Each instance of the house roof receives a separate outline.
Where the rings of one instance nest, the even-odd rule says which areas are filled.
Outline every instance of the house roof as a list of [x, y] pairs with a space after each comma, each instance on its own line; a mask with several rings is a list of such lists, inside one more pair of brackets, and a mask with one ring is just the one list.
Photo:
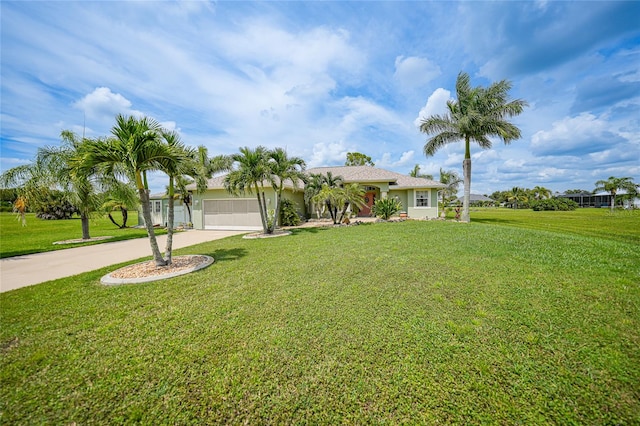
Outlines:
[[[493, 202], [496, 201], [492, 199], [483, 195], [477, 194], [470, 194], [470, 202], [483, 202], [487, 201], [489, 202]], [[458, 202], [462, 202], [463, 201], [463, 197], [459, 197], [456, 201]]]
[[[336, 166], [332, 167], [318, 167], [305, 170], [307, 174], [319, 174], [326, 175], [329, 171], [335, 177], [340, 175], [345, 183], [359, 183], [363, 184], [388, 183], [392, 189], [429, 188], [444, 188], [445, 185], [432, 180], [421, 178], [416, 178], [398, 173], [370, 166]], [[224, 189], [224, 180], [226, 175], [219, 175], [208, 180], [207, 185], [208, 189]], [[285, 182], [285, 188], [294, 189], [290, 179]], [[186, 187], [189, 189], [195, 189], [195, 183]], [[303, 188], [304, 184], [300, 182], [297, 188]]]
[[421, 178], [417, 178], [391, 171], [371, 166], [335, 166], [331, 167], [320, 167], [308, 169], [305, 171], [310, 174], [326, 174], [330, 171], [333, 176], [342, 176], [344, 183], [377, 183], [384, 182], [388, 183], [395, 189], [424, 188], [444, 188], [445, 185], [432, 180]]

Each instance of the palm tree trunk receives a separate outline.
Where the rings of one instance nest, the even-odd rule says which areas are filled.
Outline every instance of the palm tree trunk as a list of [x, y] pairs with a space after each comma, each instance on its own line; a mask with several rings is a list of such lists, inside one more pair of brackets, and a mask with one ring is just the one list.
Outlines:
[[88, 240], [92, 237], [90, 237], [89, 228], [89, 217], [87, 213], [83, 212], [81, 214], [82, 240]]
[[112, 212], [108, 212], [108, 217], [112, 223], [118, 227], [118, 228], [122, 228], [122, 226], [115, 221], [111, 213]]
[[147, 190], [143, 188], [139, 188], [139, 197], [140, 197], [145, 225], [147, 231], [152, 253], [156, 266], [165, 266], [166, 264], [159, 249], [153, 226], [149, 202], [149, 196]]
[[470, 222], [470, 215], [469, 211], [470, 199], [471, 173], [471, 159], [466, 157], [463, 161], [464, 188], [463, 207], [461, 219], [462, 222]]
[[611, 213], [613, 213], [615, 209], [615, 197], [616, 193], [612, 191], [611, 194], [611, 202], [610, 206]]
[[121, 227], [121, 229], [123, 229], [127, 227], [126, 222], [127, 224], [128, 216], [128, 212], [126, 208], [122, 208], [121, 210], [122, 214], [123, 223]]
[[168, 195], [169, 196], [168, 203], [167, 233], [167, 237], [165, 249], [165, 254], [164, 258], [167, 265], [171, 265], [172, 261], [172, 246], [173, 236], [174, 206], [174, 195], [173, 178], [170, 178], [169, 188]]
[[264, 197], [264, 193], [262, 199], [261, 196], [261, 192], [260, 192], [258, 184], [256, 182], [255, 187], [256, 195], [259, 206], [260, 215], [264, 233], [267, 233], [266, 210], [266, 203], [263, 204]]

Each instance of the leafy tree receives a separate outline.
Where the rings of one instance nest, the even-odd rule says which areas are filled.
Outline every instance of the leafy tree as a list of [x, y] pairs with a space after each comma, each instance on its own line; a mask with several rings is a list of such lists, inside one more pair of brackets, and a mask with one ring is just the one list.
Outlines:
[[303, 159], [296, 157], [289, 157], [284, 149], [280, 148], [276, 148], [268, 153], [268, 163], [270, 170], [272, 187], [276, 195], [276, 199], [275, 218], [280, 218], [281, 202], [285, 183], [288, 179], [292, 184], [294, 188], [298, 188], [299, 183], [304, 181], [306, 178], [304, 171], [306, 164]]
[[412, 170], [410, 171], [409, 176], [419, 178], [429, 179], [431, 180], [433, 179], [433, 175], [420, 173], [420, 165], [416, 164]]
[[372, 161], [371, 157], [361, 153], [357, 152], [348, 152], [346, 161], [344, 166], [376, 166]]
[[376, 200], [372, 207], [372, 212], [375, 216], [380, 218], [384, 220], [388, 220], [392, 216], [399, 212], [402, 208], [402, 204], [398, 200], [391, 198], [385, 198]]
[[423, 133], [434, 134], [427, 142], [423, 149], [427, 156], [432, 156], [441, 148], [447, 144], [463, 140], [465, 147], [465, 155], [463, 163], [464, 187], [464, 196], [462, 216], [461, 221], [469, 222], [469, 209], [471, 178], [471, 164], [470, 143], [475, 142], [483, 149], [491, 149], [492, 143], [489, 137], [498, 137], [506, 144], [520, 137], [520, 129], [505, 119], [520, 114], [528, 103], [522, 100], [509, 100], [508, 93], [512, 86], [510, 82], [505, 80], [492, 84], [486, 88], [479, 86], [474, 88], [470, 86], [470, 79], [468, 74], [462, 72], [457, 76], [456, 89], [457, 100], [451, 100], [447, 102], [448, 112], [444, 115], [434, 115], [421, 121], [420, 129]]
[[546, 198], [548, 199], [534, 200], [531, 204], [531, 206], [534, 211], [570, 211], [574, 210], [578, 207], [578, 203], [572, 200], [565, 198]]
[[514, 203], [515, 207], [513, 208], [518, 209], [518, 202], [522, 202], [525, 203], [528, 201], [528, 197], [525, 189], [516, 186], [512, 188], [510, 192], [507, 200]]
[[636, 193], [637, 189], [636, 185], [631, 177], [623, 177], [619, 178], [611, 176], [606, 180], [598, 180], [596, 183], [596, 189], [595, 187], [594, 192], [604, 191], [609, 192], [611, 196], [611, 212], [613, 212], [615, 205], [616, 196], [619, 190], [625, 190], [630, 193]]
[[281, 200], [281, 206], [279, 219], [281, 226], [295, 226], [299, 225], [301, 221], [300, 217], [297, 212], [295, 202], [291, 200], [285, 198]]
[[317, 205], [324, 204], [334, 224], [338, 224], [338, 208], [342, 195], [342, 190], [338, 187], [332, 187], [327, 183], [323, 183], [320, 189], [320, 191], [315, 194], [312, 199], [313, 203]]
[[459, 185], [462, 181], [459, 176], [458, 173], [452, 170], [446, 171], [440, 168], [439, 182], [447, 186], [439, 192], [441, 195], [442, 211], [444, 211], [446, 205], [457, 196], [458, 189]]
[[160, 170], [163, 162], [170, 161], [176, 157], [167, 144], [162, 141], [161, 134], [162, 128], [158, 122], [147, 117], [138, 118], [131, 116], [117, 115], [116, 123], [111, 130], [114, 138], [97, 140], [88, 145], [83, 156], [83, 162], [86, 167], [100, 166], [107, 175], [125, 179], [134, 184], [137, 191], [154, 260], [157, 266], [163, 266], [168, 265], [159, 249], [153, 226], [149, 201], [149, 191], [146, 173], [153, 170]]
[[591, 193], [591, 191], [584, 190], [580, 189], [570, 189], [565, 191], [565, 194], [576, 194]]

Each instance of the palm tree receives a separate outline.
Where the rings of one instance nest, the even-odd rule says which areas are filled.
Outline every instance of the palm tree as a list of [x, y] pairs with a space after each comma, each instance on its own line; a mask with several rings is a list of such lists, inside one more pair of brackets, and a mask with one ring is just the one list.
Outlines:
[[343, 196], [341, 188], [335, 186], [331, 186], [327, 183], [323, 183], [320, 191], [315, 194], [312, 199], [313, 203], [317, 205], [324, 204], [329, 212], [329, 214], [334, 224], [338, 224], [338, 207]]
[[311, 173], [306, 178], [306, 182], [304, 192], [304, 196], [305, 204], [311, 209], [316, 209], [317, 218], [320, 219], [323, 213], [323, 208], [324, 204], [318, 204], [312, 201], [314, 198], [320, 191], [324, 182], [324, 175]]
[[448, 201], [457, 194], [459, 185], [462, 181], [459, 176], [458, 173], [452, 170], [446, 171], [440, 168], [439, 182], [446, 186], [440, 191], [441, 195], [442, 211], [444, 214], [445, 207]]
[[429, 179], [431, 180], [433, 179], [433, 175], [420, 173], [420, 165], [416, 164], [412, 170], [410, 171], [409, 176], [419, 178]]
[[518, 203], [519, 201], [523, 202], [527, 202], [528, 198], [526, 194], [526, 190], [522, 188], [518, 187], [513, 187], [509, 193], [508, 200], [510, 202], [514, 202], [515, 204], [515, 209], [518, 209]]
[[[135, 189], [128, 183], [118, 182], [110, 188], [108, 193], [106, 194], [101, 207], [102, 210], [106, 211], [109, 218], [112, 223], [122, 229], [127, 228], [128, 210], [137, 208], [139, 201]], [[118, 224], [111, 214], [115, 211], [120, 211], [122, 218], [122, 225]]]
[[610, 193], [611, 197], [611, 202], [610, 207], [612, 212], [614, 211], [617, 192], [622, 189], [630, 193], [635, 193], [637, 189], [636, 185], [631, 177], [627, 177], [617, 178], [612, 176], [605, 180], [598, 180], [596, 183], [596, 187], [593, 192], [605, 191]]
[[129, 116], [117, 115], [116, 123], [111, 130], [114, 138], [97, 140], [88, 145], [83, 160], [86, 167], [100, 166], [104, 168], [106, 174], [120, 178], [124, 178], [133, 183], [137, 189], [146, 228], [154, 260], [157, 266], [165, 266], [167, 263], [160, 252], [154, 230], [150, 210], [148, 185], [145, 172], [153, 170], [160, 170], [163, 162], [169, 161], [175, 157], [168, 145], [162, 141], [160, 136], [162, 129], [159, 123], [146, 117], [140, 118]]
[[4, 185], [18, 185], [20, 189], [20, 205], [17, 209], [24, 222], [24, 213], [28, 205], [36, 205], [41, 198], [51, 190], [60, 190], [63, 195], [63, 199], [77, 208], [81, 218], [82, 238], [86, 240], [90, 239], [89, 220], [91, 213], [99, 209], [100, 205], [100, 198], [98, 194], [102, 184], [99, 179], [99, 172], [95, 167], [87, 168], [79, 160], [84, 147], [90, 140], [77, 137], [72, 131], [64, 130], [61, 134], [62, 144], [57, 147], [46, 147], [38, 149], [34, 163], [13, 168], [3, 173], [2, 180]]
[[434, 135], [429, 139], [424, 147], [424, 151], [427, 156], [432, 156], [441, 148], [447, 144], [464, 140], [465, 156], [463, 161], [464, 191], [463, 211], [461, 221], [469, 222], [469, 208], [471, 181], [471, 166], [470, 143], [474, 142], [484, 149], [491, 149], [492, 143], [489, 137], [498, 137], [506, 144], [520, 137], [520, 129], [505, 119], [520, 114], [528, 103], [522, 100], [508, 100], [508, 93], [512, 86], [510, 82], [505, 80], [492, 84], [486, 88], [479, 86], [474, 88], [470, 87], [470, 79], [467, 73], [462, 72], [457, 76], [456, 87], [457, 100], [451, 100], [447, 102], [448, 112], [444, 115], [434, 115], [422, 120], [420, 127], [421, 132]]
[[270, 171], [272, 187], [276, 195], [276, 204], [274, 226], [280, 217], [281, 200], [284, 187], [284, 183], [288, 180], [292, 182], [293, 187], [297, 189], [300, 181], [304, 182], [306, 178], [304, 171], [306, 164], [304, 160], [298, 157], [289, 157], [284, 149], [280, 148], [276, 148], [268, 153], [268, 163]]
[[551, 190], [548, 189], [544, 187], [539, 186], [535, 186], [532, 191], [533, 195], [533, 197], [537, 200], [539, 200], [545, 198], [550, 198], [552, 193]]
[[265, 192], [265, 183], [271, 181], [271, 175], [268, 160], [269, 151], [264, 146], [259, 146], [254, 149], [248, 147], [240, 148], [240, 153], [230, 155], [227, 159], [220, 157], [217, 158], [217, 162], [223, 166], [228, 166], [229, 162], [237, 167], [225, 176], [224, 185], [228, 192], [234, 194], [248, 193], [250, 194], [255, 193], [258, 203], [264, 233], [269, 234], [273, 232], [273, 228], [270, 222], [275, 221], [275, 217], [271, 219], [268, 213]]
[[338, 207], [341, 208], [341, 213], [337, 223], [342, 223], [347, 210], [351, 206], [353, 211], [359, 210], [366, 204], [364, 200], [365, 192], [364, 188], [357, 183], [353, 183], [344, 186], [341, 190], [338, 200]]
[[162, 130], [161, 132], [162, 138], [166, 143], [171, 155], [159, 160], [159, 169], [169, 176], [169, 183], [167, 192], [168, 198], [168, 202], [167, 235], [164, 259], [169, 266], [172, 262], [172, 245], [173, 239], [175, 206], [176, 190], [175, 192], [176, 183], [180, 185], [179, 192], [186, 193], [186, 187], [184, 186], [185, 176], [191, 177], [196, 181], [199, 193], [206, 188], [206, 173], [205, 166], [200, 162], [199, 150], [186, 147], [177, 132]]

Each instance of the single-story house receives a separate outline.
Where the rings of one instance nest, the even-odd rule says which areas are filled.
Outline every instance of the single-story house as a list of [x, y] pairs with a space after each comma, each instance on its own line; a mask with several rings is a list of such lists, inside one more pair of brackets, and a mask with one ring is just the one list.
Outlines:
[[[359, 211], [359, 216], [370, 216], [373, 203], [380, 198], [395, 198], [402, 203], [403, 209], [410, 218], [434, 218], [438, 216], [438, 205], [437, 201], [438, 191], [445, 186], [429, 179], [416, 178], [371, 166], [338, 166], [334, 167], [320, 167], [305, 170], [307, 174], [319, 174], [326, 175], [328, 171], [335, 177], [340, 176], [345, 184], [359, 183], [365, 191], [365, 207]], [[228, 193], [224, 187], [224, 175], [209, 179], [206, 192], [200, 193], [193, 192], [193, 228], [203, 229], [261, 230], [261, 220], [256, 195], [247, 193], [237, 196]], [[287, 180], [283, 197], [294, 201], [302, 216], [311, 216], [312, 212], [308, 212], [304, 200], [304, 184], [300, 183], [297, 189]], [[275, 206], [275, 192], [267, 185], [266, 197], [268, 206]]]
[[[600, 192], [595, 194], [587, 192], [580, 192], [582, 193], [562, 194], [556, 195], [557, 198], [566, 198], [574, 201], [581, 207], [609, 208], [611, 204], [611, 194], [607, 192]], [[622, 197], [628, 193], [623, 190], [617, 192], [616, 198], [618, 200], [618, 205], [621, 205], [625, 208], [636, 208], [640, 207], [640, 198], [636, 197], [632, 200], [628, 198]]]
[[[495, 203], [495, 200], [480, 194], [470, 194], [470, 205], [489, 205]], [[462, 205], [464, 198], [459, 196], [456, 200], [451, 203], [453, 205]]]

